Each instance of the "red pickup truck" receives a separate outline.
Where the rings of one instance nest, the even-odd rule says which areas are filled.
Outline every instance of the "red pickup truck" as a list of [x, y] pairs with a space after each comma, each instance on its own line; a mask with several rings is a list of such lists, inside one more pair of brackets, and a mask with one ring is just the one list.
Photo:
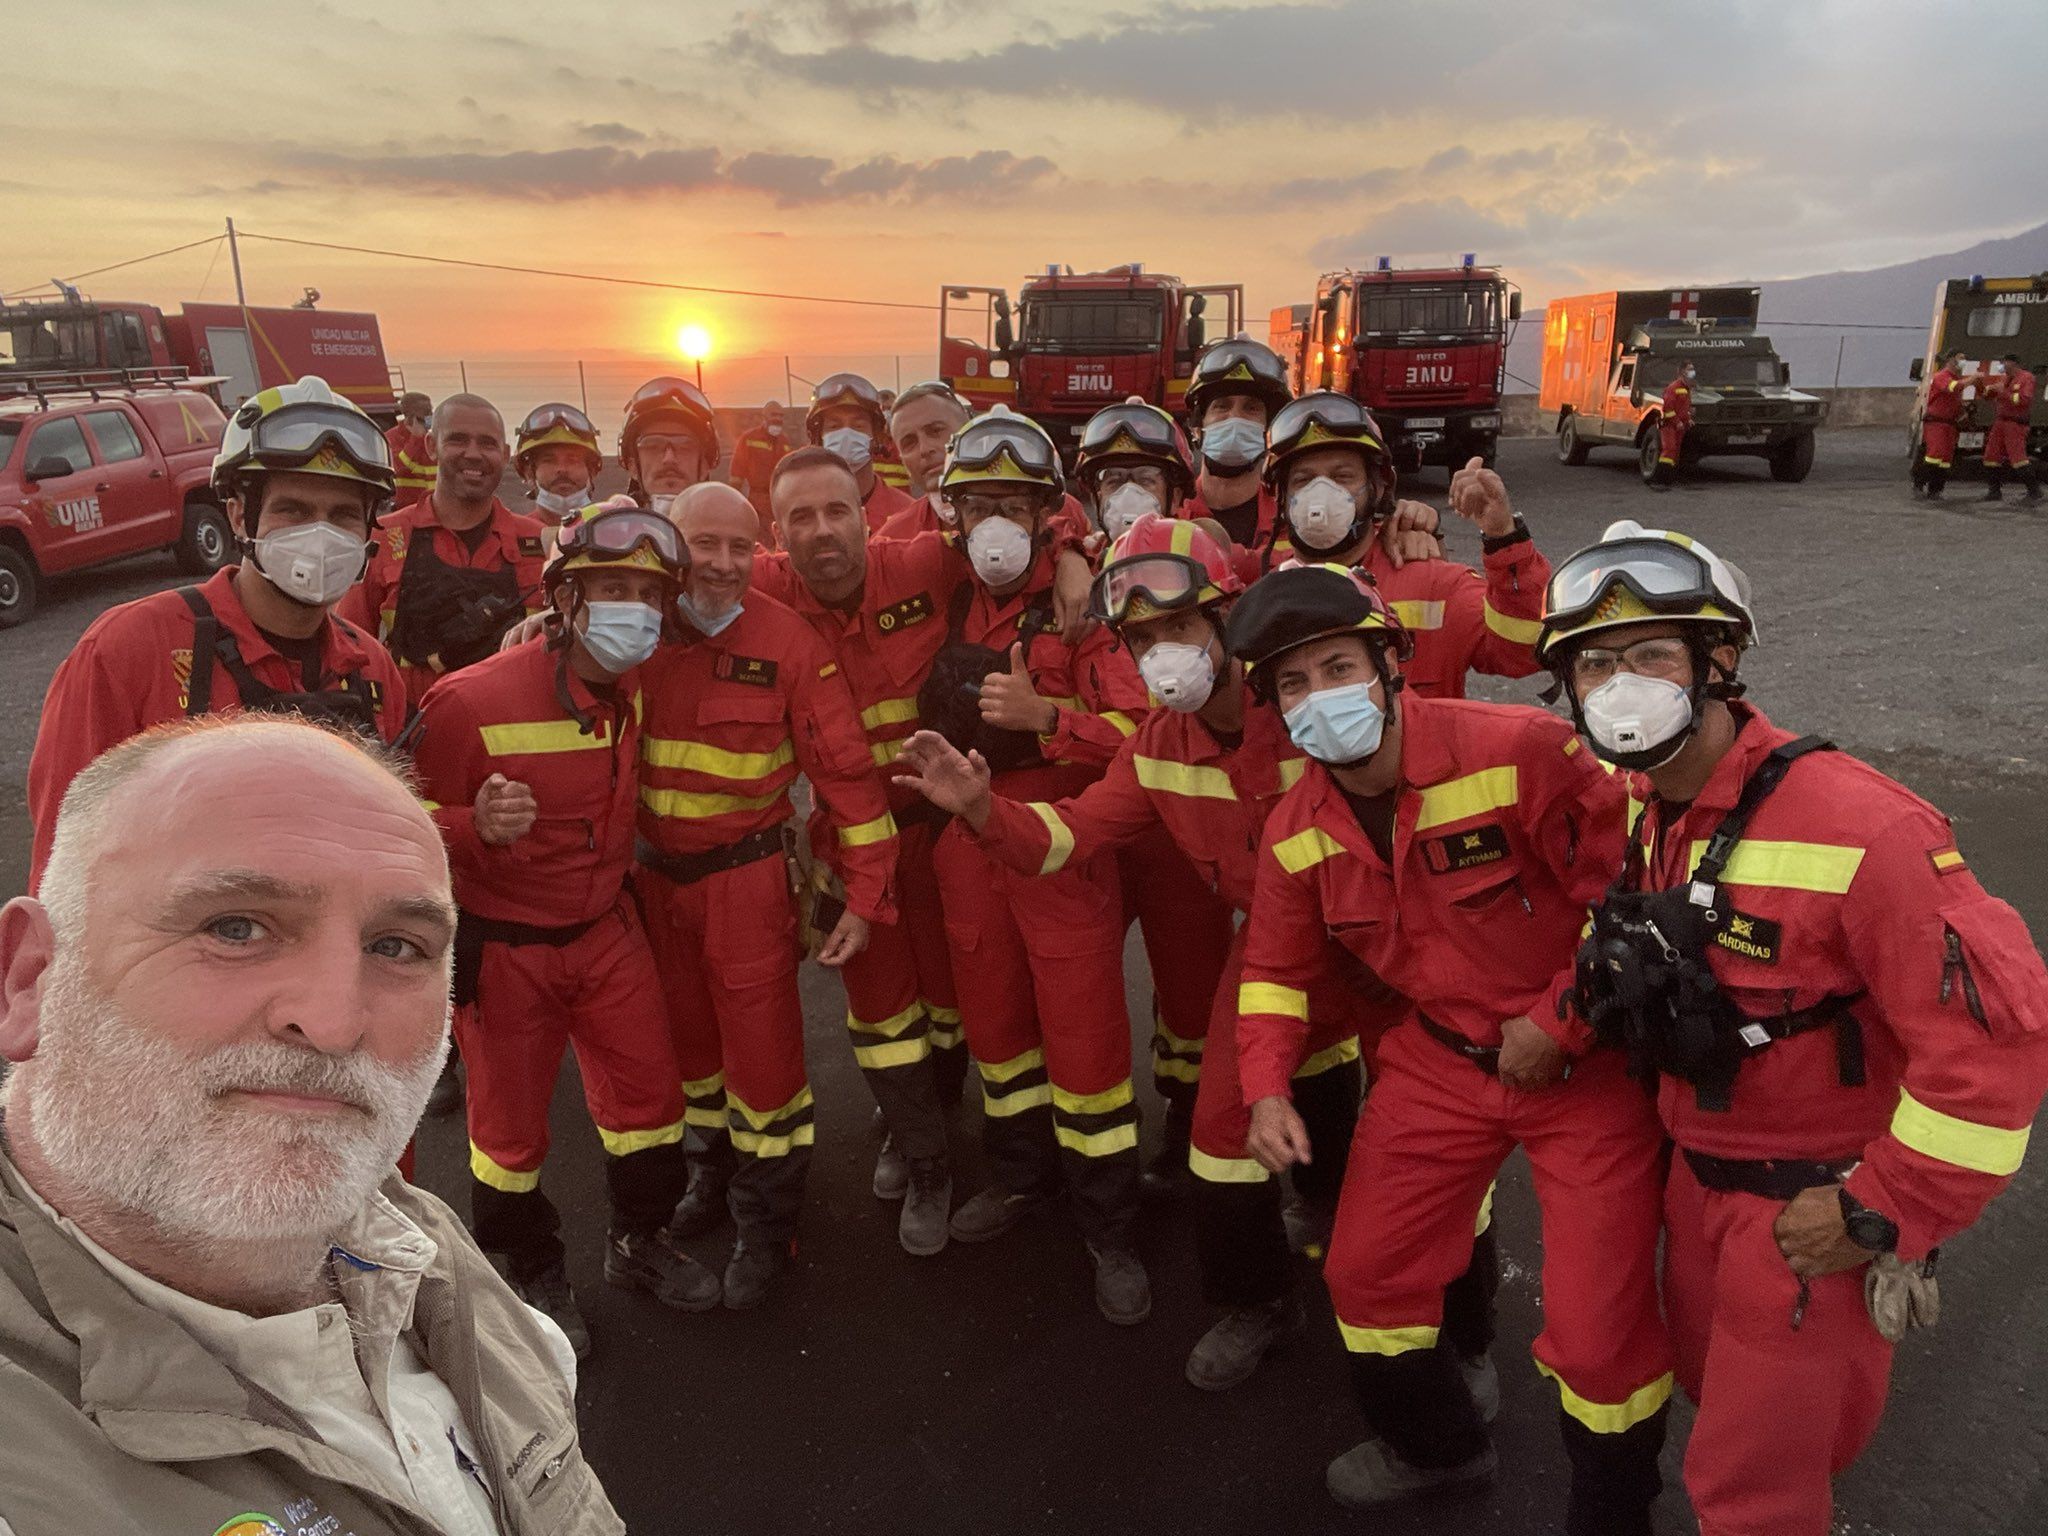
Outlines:
[[183, 571], [203, 576], [230, 562], [236, 549], [232, 530], [208, 483], [226, 420], [212, 397], [194, 388], [87, 388], [69, 392], [53, 390], [0, 403], [0, 630], [20, 624], [34, 612], [41, 579], [139, 553], [169, 548]]

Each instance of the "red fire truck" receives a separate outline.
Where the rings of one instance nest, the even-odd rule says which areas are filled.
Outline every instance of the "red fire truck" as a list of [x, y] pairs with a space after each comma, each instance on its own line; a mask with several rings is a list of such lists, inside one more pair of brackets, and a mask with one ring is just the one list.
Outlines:
[[226, 411], [259, 391], [314, 373], [387, 427], [395, 420], [397, 395], [375, 314], [316, 310], [311, 290], [305, 307], [262, 308], [225, 304], [185, 304], [174, 316], [143, 303], [93, 300], [66, 286], [59, 298], [0, 303], [0, 398], [27, 393], [55, 377], [95, 377], [110, 385], [201, 377]]
[[1373, 270], [1332, 272], [1320, 278], [1315, 303], [1277, 308], [1270, 313], [1270, 345], [1288, 362], [1296, 390], [1330, 389], [1349, 394], [1374, 412], [1401, 469], [1411, 471], [1427, 463], [1458, 467], [1476, 454], [1492, 465], [1499, 431], [1507, 344], [1521, 313], [1521, 292], [1495, 268], [1480, 267], [1469, 253], [1458, 267], [1396, 270], [1384, 256]]
[[1001, 402], [1031, 417], [1047, 429], [1070, 457], [1082, 426], [1095, 411], [1134, 395], [1178, 414], [1211, 318], [1222, 320], [1222, 335], [1235, 335], [1244, 321], [1242, 284], [1190, 286], [1175, 276], [1151, 273], [1135, 263], [1085, 275], [1052, 266], [1023, 285], [1014, 317], [1005, 289], [948, 285], [940, 293], [940, 375], [979, 410]]

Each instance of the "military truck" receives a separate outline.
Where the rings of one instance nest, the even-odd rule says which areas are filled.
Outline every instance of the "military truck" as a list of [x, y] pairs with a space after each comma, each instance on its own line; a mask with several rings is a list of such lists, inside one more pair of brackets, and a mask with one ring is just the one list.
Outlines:
[[1645, 483], [1658, 483], [1662, 394], [1686, 361], [1696, 365], [1692, 424], [1683, 441], [1682, 465], [1710, 456], [1748, 456], [1766, 459], [1774, 480], [1802, 482], [1814, 461], [1814, 433], [1826, 417], [1826, 402], [1790, 387], [1790, 370], [1756, 326], [1760, 290], [1751, 286], [1684, 290], [1614, 291], [1551, 301], [1546, 310], [1540, 408], [1555, 416], [1558, 459], [1568, 465], [1583, 465], [1593, 447], [1620, 446], [1634, 451]]
[[[1909, 364], [1909, 377], [1919, 385], [1908, 433], [1911, 464], [1922, 456], [1920, 425], [1935, 358], [1946, 349], [1959, 348], [1964, 352], [1967, 371], [2003, 372], [2005, 354], [2018, 354], [2023, 365], [2039, 373], [2048, 357], [2048, 272], [2029, 277], [1949, 279], [1938, 284], [1925, 352]], [[1954, 472], [1963, 475], [1981, 471], [1986, 430], [1994, 414], [1991, 402], [1973, 397], [1968, 401], [1954, 459]], [[2030, 458], [2048, 456], [2048, 392], [2038, 392], [2026, 437]]]

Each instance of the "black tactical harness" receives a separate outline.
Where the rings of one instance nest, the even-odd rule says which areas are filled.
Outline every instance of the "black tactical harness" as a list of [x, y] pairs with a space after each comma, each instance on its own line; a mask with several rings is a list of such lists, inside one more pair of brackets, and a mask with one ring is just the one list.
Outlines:
[[[187, 684], [187, 718], [211, 713], [212, 675], [216, 661], [230, 674], [243, 712], [298, 715], [308, 719], [340, 725], [371, 741], [379, 740], [376, 702], [369, 680], [359, 672], [340, 679], [336, 689], [294, 692], [275, 689], [257, 679], [240, 653], [238, 641], [223, 627], [200, 587], [180, 587], [177, 593], [195, 618], [191, 668]], [[356, 632], [339, 618], [329, 618], [351, 637]]]
[[1625, 1050], [1632, 1074], [1649, 1083], [1665, 1073], [1693, 1084], [1701, 1111], [1727, 1112], [1736, 1075], [1746, 1057], [1772, 1043], [1827, 1026], [1836, 1028], [1838, 1078], [1844, 1086], [1861, 1086], [1865, 1080], [1863, 1037], [1852, 1008], [1864, 994], [1826, 998], [1807, 1008], [1759, 1018], [1746, 1015], [1722, 988], [1709, 963], [1709, 944], [1730, 918], [1720, 880], [1754, 813], [1782, 781], [1794, 761], [1812, 751], [1835, 749], [1819, 737], [1805, 737], [1779, 746], [1764, 759], [1710, 839], [1696, 869], [1684, 884], [1662, 892], [1630, 889], [1647, 877], [1642, 838], [1633, 834], [1621, 877], [1598, 909], [1577, 958], [1576, 1005], [1601, 1042]]
[[407, 663], [441, 672], [453, 672], [495, 653], [504, 634], [525, 615], [525, 603], [516, 568], [509, 565], [490, 570], [449, 565], [439, 557], [432, 527], [413, 530], [400, 573], [389, 645], [393, 654]]
[[[979, 696], [982, 682], [990, 673], [1009, 671], [1008, 652], [965, 642], [964, 625], [974, 597], [974, 584], [965, 581], [956, 590], [948, 610], [948, 644], [939, 651], [916, 696], [921, 724], [937, 732], [962, 755], [979, 749], [994, 774], [1045, 763], [1046, 759], [1037, 736], [1027, 731], [992, 726], [982, 721]], [[1034, 640], [1053, 627], [1049, 598], [1029, 605], [1020, 616], [1017, 638], [1028, 660]]]

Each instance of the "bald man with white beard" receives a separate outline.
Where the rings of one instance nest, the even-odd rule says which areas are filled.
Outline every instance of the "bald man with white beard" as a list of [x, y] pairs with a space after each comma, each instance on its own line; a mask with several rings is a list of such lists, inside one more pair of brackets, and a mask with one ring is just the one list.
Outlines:
[[0, 1093], [0, 1533], [58, 1536], [82, 1530], [443, 1532], [450, 1536], [624, 1530], [579, 1452], [567, 1342], [498, 1278], [446, 1206], [391, 1173], [445, 1057], [454, 912], [442, 843], [428, 815], [389, 764], [352, 742], [300, 721], [243, 719], [177, 722], [113, 748], [76, 777], [65, 797], [40, 895], [0, 907], [0, 1055], [14, 1065]]

